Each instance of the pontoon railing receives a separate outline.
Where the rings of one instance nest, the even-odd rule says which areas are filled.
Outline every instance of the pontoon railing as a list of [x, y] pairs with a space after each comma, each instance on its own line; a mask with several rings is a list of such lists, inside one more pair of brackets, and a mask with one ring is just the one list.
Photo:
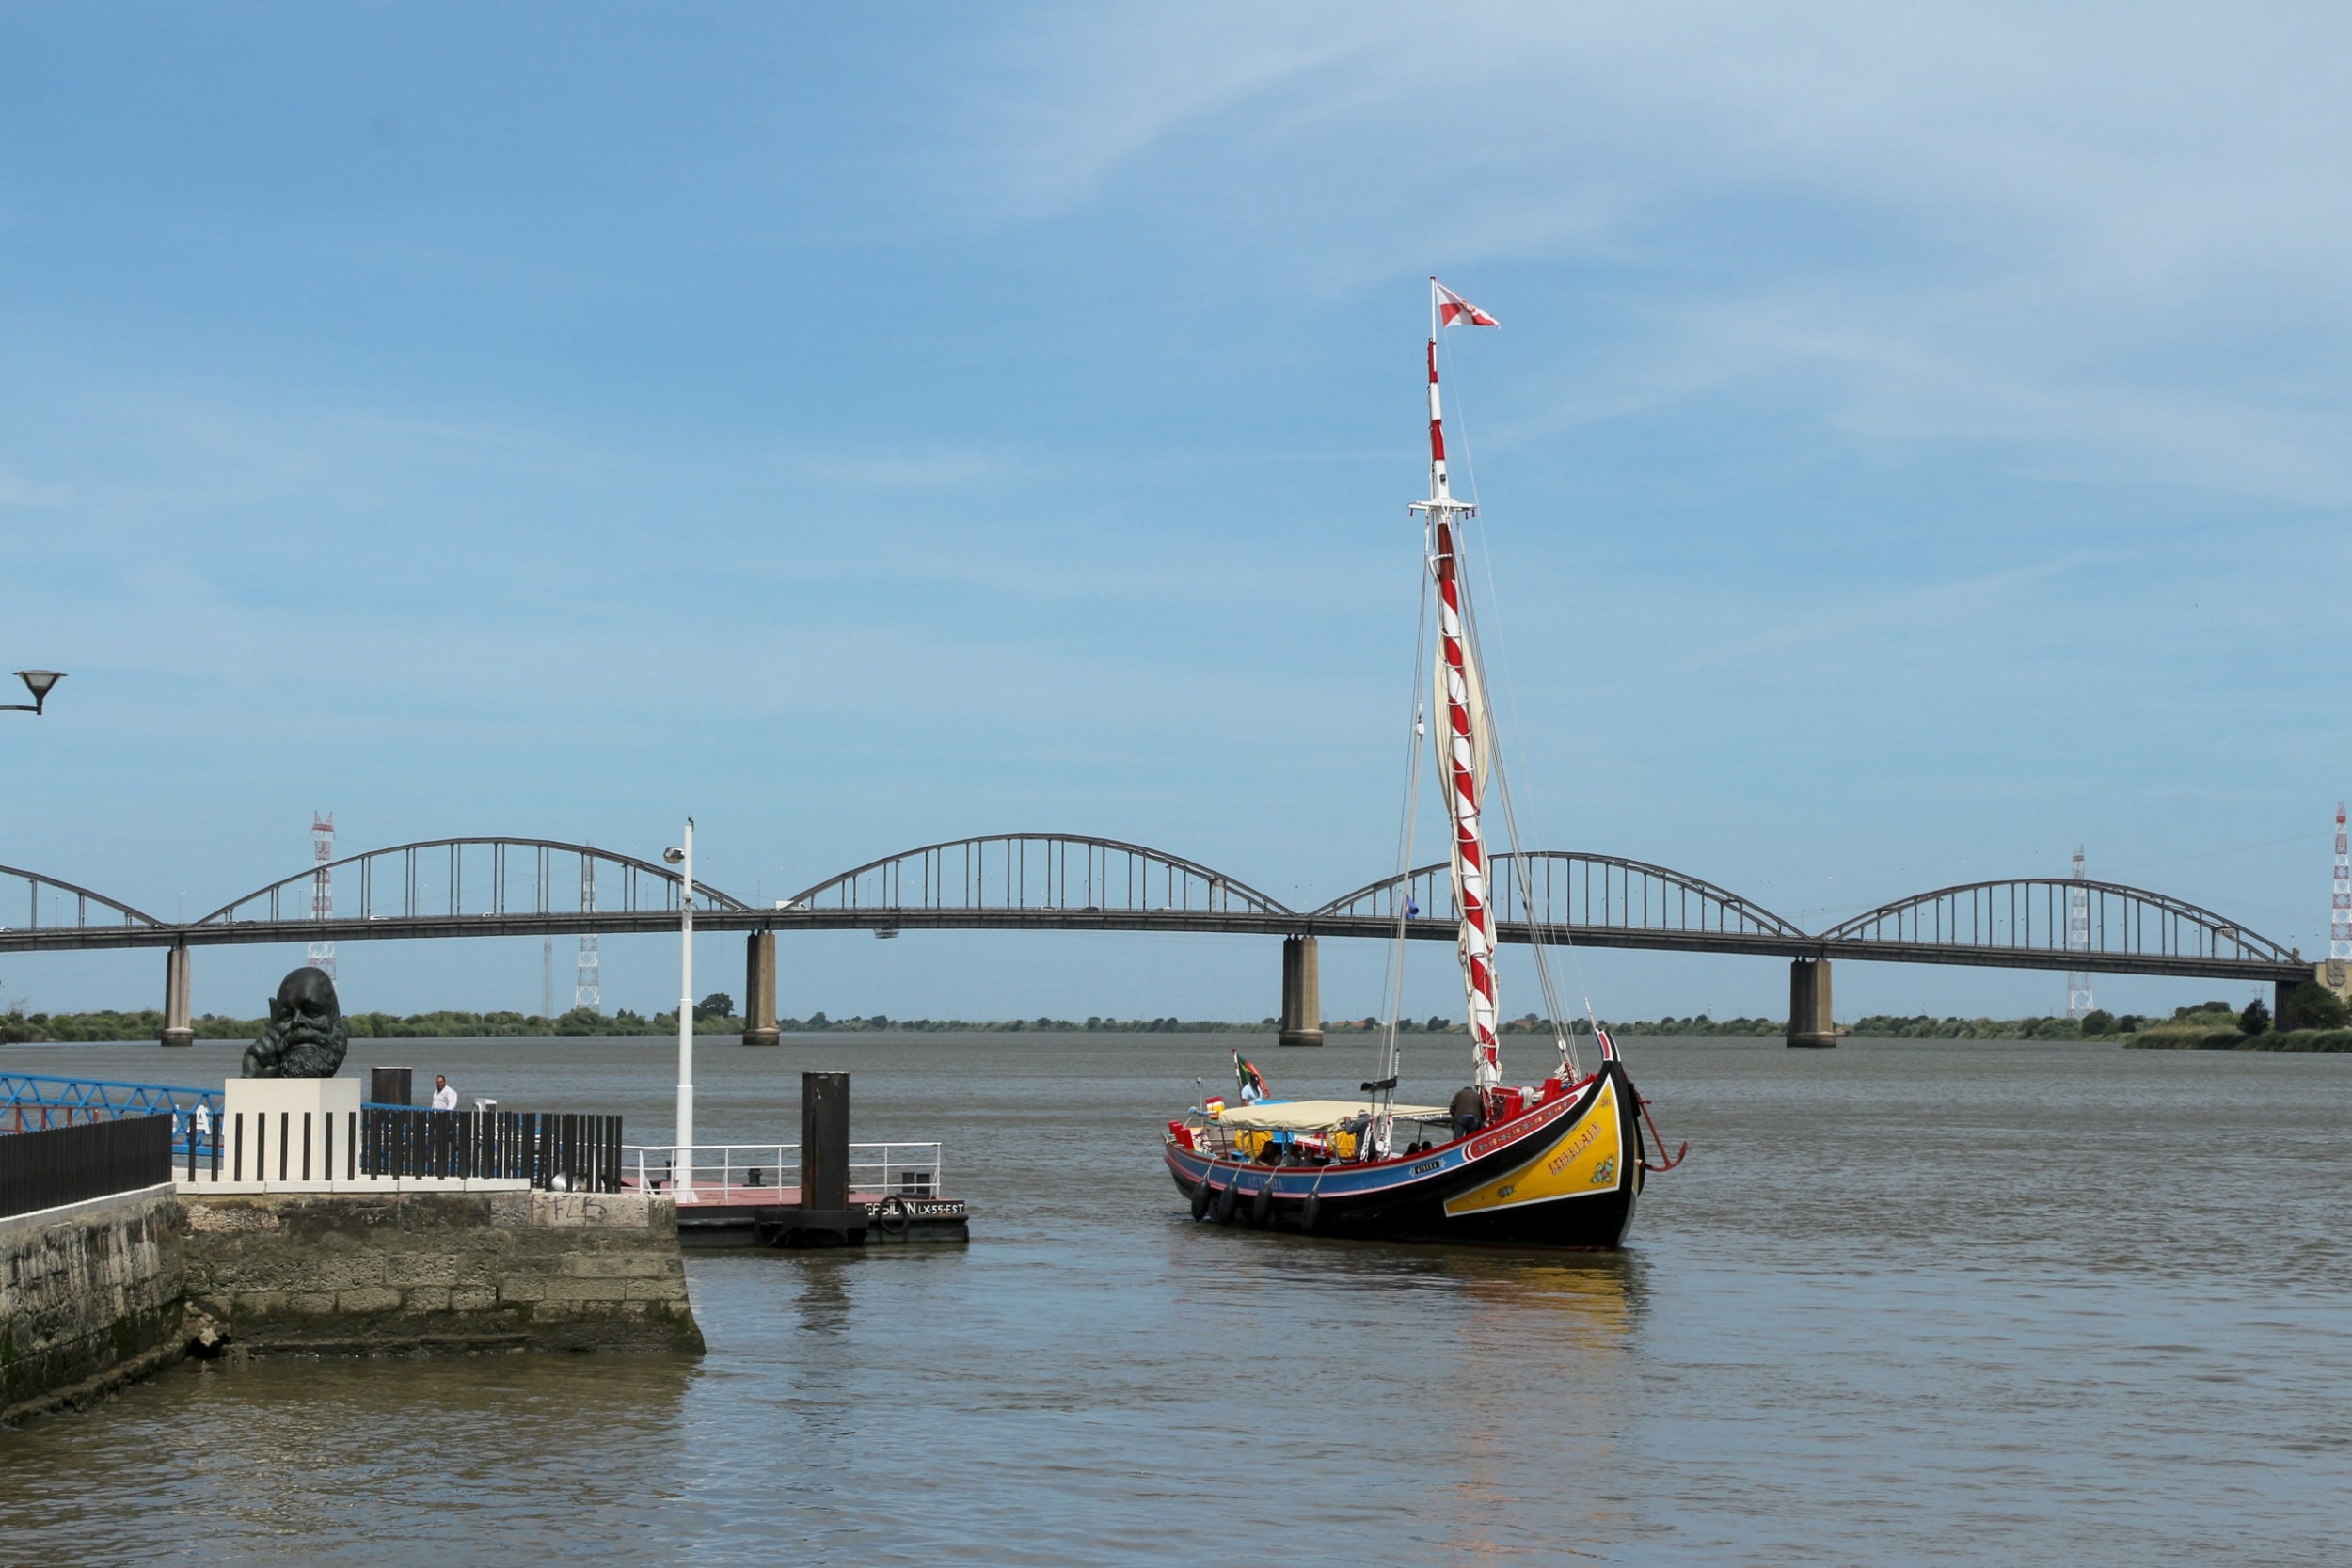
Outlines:
[[[784, 1201], [777, 1189], [799, 1187], [801, 1147], [797, 1144], [739, 1144], [688, 1146], [630, 1145], [623, 1147], [624, 1182], [636, 1190], [691, 1191], [693, 1202], [752, 1204]], [[852, 1194], [927, 1197], [942, 1190], [942, 1144], [930, 1143], [854, 1143], [850, 1146], [849, 1182]]]

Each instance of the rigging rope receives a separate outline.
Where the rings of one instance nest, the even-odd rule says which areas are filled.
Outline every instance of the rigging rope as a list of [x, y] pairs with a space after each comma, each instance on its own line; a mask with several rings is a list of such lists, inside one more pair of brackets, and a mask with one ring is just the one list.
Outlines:
[[[1510, 677], [1507, 642], [1498, 622], [1497, 666], [1503, 675], [1504, 709], [1512, 746], [1495, 746], [1492, 766], [1511, 851], [1509, 857], [1518, 887], [1522, 915], [1530, 928], [1530, 948], [1549, 1021], [1565, 1067], [1581, 1076], [1573, 1042], [1573, 1024], [1565, 1020], [1546, 952], [1542, 923], [1537, 920], [1528, 881], [1531, 865], [1518, 827], [1503, 753], [1525, 741]], [[1486, 579], [1486, 591], [1500, 602], [1485, 520], [1479, 512], [1473, 442], [1469, 438], [1466, 385], [1457, 372], [1449, 339], [1440, 339], [1440, 351], [1445, 356], [1447, 380], [1454, 385], [1454, 421], [1460, 434], [1457, 447], [1478, 531], [1478, 556]], [[1482, 702], [1493, 724], [1497, 710], [1486, 674], [1486, 657], [1472, 594], [1463, 594], [1463, 621], [1476, 654]], [[1599, 1027], [1574, 941], [1564, 932], [1560, 945], [1566, 950], [1586, 1023], [1597, 1033]]]
[[[1386, 1026], [1375, 1080], [1394, 1080], [1401, 1073], [1397, 1035], [1404, 978], [1404, 947], [1411, 888], [1412, 855], [1418, 808], [1418, 793], [1423, 730], [1421, 687], [1422, 664], [1426, 652], [1431, 592], [1430, 575], [1424, 564], [1420, 594], [1416, 646], [1408, 687], [1414, 721], [1406, 739], [1407, 777], [1398, 838], [1399, 894], [1395, 903], [1396, 930], [1390, 945], [1383, 980]], [[1382, 1142], [1386, 1141], [1388, 1119], [1384, 1112], [1381, 1121]], [[1393, 1091], [1387, 1098], [1393, 1102]]]

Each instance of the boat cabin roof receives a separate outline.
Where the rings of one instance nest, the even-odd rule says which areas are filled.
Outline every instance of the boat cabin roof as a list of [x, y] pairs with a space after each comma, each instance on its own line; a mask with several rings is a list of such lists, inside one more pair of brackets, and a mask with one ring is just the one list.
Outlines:
[[[1373, 1114], [1375, 1107], [1368, 1101], [1309, 1100], [1266, 1101], [1227, 1106], [1216, 1119], [1218, 1125], [1240, 1131], [1275, 1131], [1306, 1132], [1332, 1131], [1352, 1118]], [[1444, 1121], [1449, 1114], [1443, 1107], [1394, 1105], [1390, 1114], [1400, 1119], [1422, 1121]]]

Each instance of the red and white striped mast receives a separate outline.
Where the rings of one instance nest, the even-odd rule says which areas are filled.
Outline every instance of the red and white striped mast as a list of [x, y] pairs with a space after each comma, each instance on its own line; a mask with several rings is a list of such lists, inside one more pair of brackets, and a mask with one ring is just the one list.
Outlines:
[[1459, 914], [1458, 945], [1464, 978], [1473, 1052], [1473, 1083], [1482, 1089], [1499, 1084], [1498, 997], [1488, 863], [1481, 817], [1480, 737], [1473, 716], [1473, 661], [1463, 614], [1464, 590], [1459, 571], [1458, 523], [1477, 509], [1452, 497], [1444, 444], [1437, 346], [1438, 331], [1450, 325], [1497, 326], [1495, 320], [1431, 277], [1432, 329], [1427, 343], [1430, 451], [1430, 495], [1408, 509], [1426, 517], [1426, 560], [1438, 592], [1439, 638], [1438, 677], [1446, 701], [1446, 726], [1438, 741], [1438, 762], [1451, 825], [1453, 867]]

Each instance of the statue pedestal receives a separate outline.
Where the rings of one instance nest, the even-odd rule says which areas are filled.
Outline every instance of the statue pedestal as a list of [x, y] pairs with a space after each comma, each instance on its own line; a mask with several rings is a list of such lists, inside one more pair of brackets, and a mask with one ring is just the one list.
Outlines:
[[230, 1180], [319, 1181], [357, 1179], [359, 1132], [360, 1085], [357, 1078], [327, 1079], [229, 1079], [225, 1085], [221, 1135], [224, 1156], [221, 1174]]

